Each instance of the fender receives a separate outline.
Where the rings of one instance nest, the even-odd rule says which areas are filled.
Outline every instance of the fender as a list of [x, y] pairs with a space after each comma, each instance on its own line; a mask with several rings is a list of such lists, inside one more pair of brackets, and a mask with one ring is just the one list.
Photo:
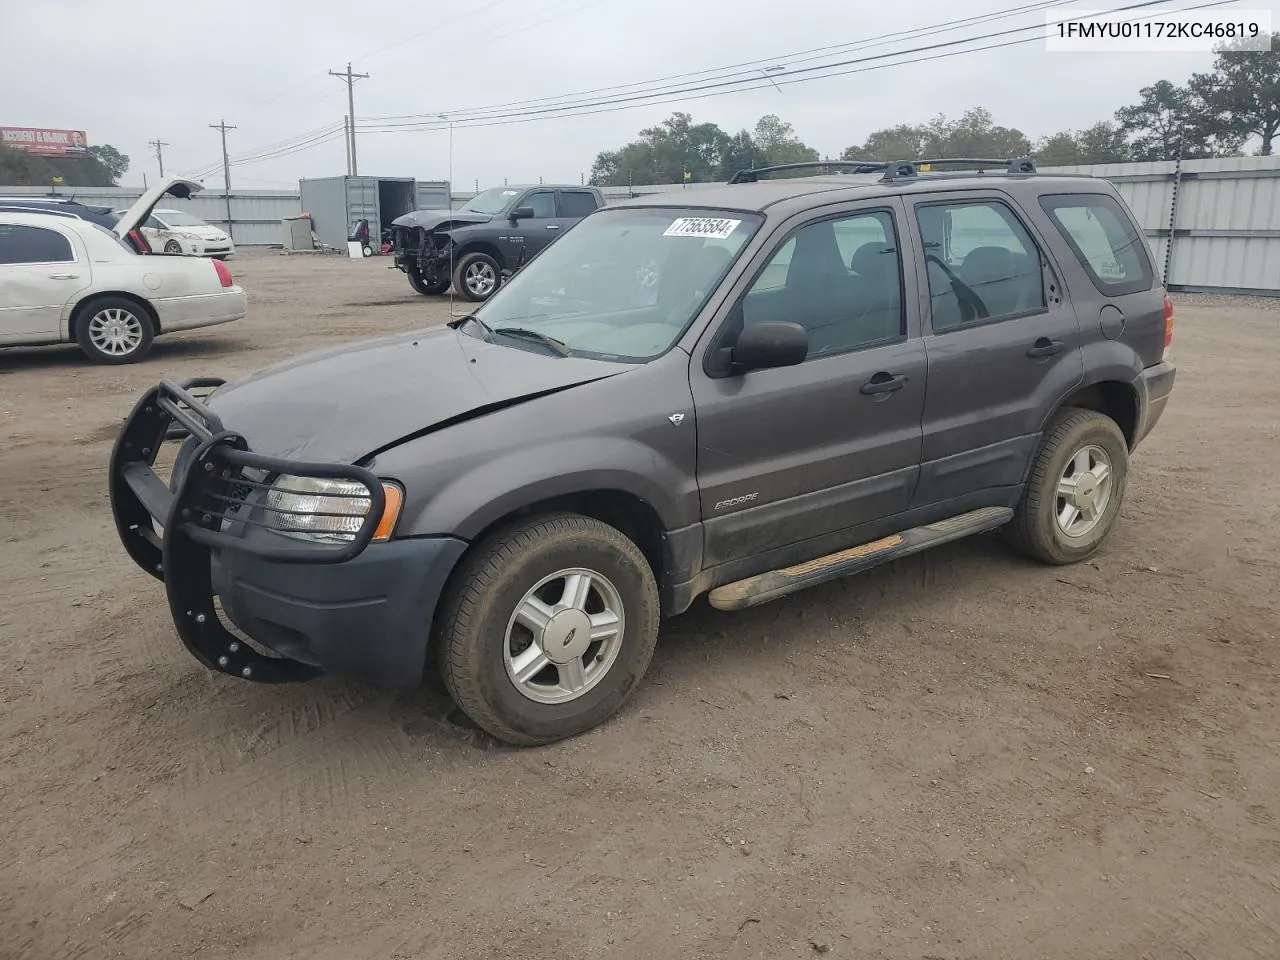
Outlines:
[[578, 493], [615, 490], [635, 496], [652, 506], [667, 532], [699, 521], [697, 485], [692, 471], [681, 467], [656, 449], [629, 438], [588, 436], [559, 440], [533, 450], [526, 448], [511, 450], [479, 464], [452, 479], [425, 502], [417, 516], [402, 518], [400, 536], [451, 535], [470, 541], [504, 517], [537, 502]]

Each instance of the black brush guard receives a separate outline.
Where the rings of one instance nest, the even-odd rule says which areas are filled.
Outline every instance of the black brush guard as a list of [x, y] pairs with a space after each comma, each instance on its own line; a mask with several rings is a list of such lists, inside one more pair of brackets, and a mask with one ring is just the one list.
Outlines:
[[[242, 436], [225, 429], [219, 417], [191, 391], [221, 387], [222, 380], [206, 378], [177, 383], [165, 380], [140, 397], [117, 438], [110, 458], [109, 495], [116, 528], [126, 551], [141, 568], [164, 583], [171, 614], [182, 643], [196, 659], [210, 669], [265, 684], [309, 680], [322, 671], [310, 665], [258, 652], [227, 629], [217, 614], [211, 568], [213, 550], [240, 550], [277, 563], [337, 564], [357, 556], [371, 541], [386, 504], [380, 480], [369, 471], [353, 465], [314, 463], [264, 456], [251, 452]], [[294, 545], [284, 536], [257, 536], [249, 543], [245, 531], [277, 531], [286, 527], [268, 518], [303, 512], [264, 508], [266, 492], [278, 475], [355, 481], [367, 491], [349, 496], [369, 499], [370, 507], [352, 541], [335, 544], [309, 543]], [[168, 484], [152, 469], [163, 442], [190, 436], [197, 442], [189, 458], [175, 467], [173, 482]]]

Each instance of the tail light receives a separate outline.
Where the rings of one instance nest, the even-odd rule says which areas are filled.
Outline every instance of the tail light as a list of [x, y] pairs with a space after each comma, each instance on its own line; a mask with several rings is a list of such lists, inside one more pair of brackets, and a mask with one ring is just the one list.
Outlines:
[[1173, 328], [1174, 306], [1172, 301], [1166, 292], [1163, 300], [1165, 333], [1164, 331], [1164, 346], [1167, 348], [1171, 345], [1173, 337]]
[[[212, 262], [221, 284], [224, 288], [233, 286], [233, 280], [229, 270], [223, 261], [214, 259]], [[1166, 312], [1168, 314], [1169, 307], [1167, 307]], [[1166, 304], [1168, 302], [1166, 297]]]

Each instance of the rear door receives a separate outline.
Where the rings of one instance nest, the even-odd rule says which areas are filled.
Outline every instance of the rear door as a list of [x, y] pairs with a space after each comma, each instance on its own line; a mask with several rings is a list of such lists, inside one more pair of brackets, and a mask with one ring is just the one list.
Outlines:
[[924, 340], [928, 361], [928, 389], [923, 416], [923, 448], [920, 481], [911, 505], [920, 506], [963, 497], [997, 500], [1019, 486], [1046, 413], [1083, 380], [1080, 327], [1074, 310], [1063, 296], [1058, 270], [1045, 251], [1046, 245], [1006, 196], [995, 191], [921, 194], [909, 199], [911, 226], [924, 257], [919, 294], [928, 319]]
[[61, 316], [65, 305], [90, 283], [91, 271], [82, 245], [72, 231], [60, 229], [55, 222], [45, 226], [11, 223], [0, 219], [0, 343], [52, 342], [61, 339]]
[[751, 281], [707, 347], [707, 358], [734, 341], [738, 330], [757, 321], [791, 321], [806, 327], [810, 341], [809, 359], [797, 366], [728, 375], [695, 358], [691, 373], [698, 430], [698, 474], [705, 534], [706, 566], [744, 560], [820, 537], [854, 536], [857, 526], [905, 511], [918, 475], [927, 362], [918, 327], [917, 303], [902, 292], [916, 288], [912, 259], [902, 256], [902, 204], [896, 199], [880, 199], [811, 212], [758, 257], [750, 270]]

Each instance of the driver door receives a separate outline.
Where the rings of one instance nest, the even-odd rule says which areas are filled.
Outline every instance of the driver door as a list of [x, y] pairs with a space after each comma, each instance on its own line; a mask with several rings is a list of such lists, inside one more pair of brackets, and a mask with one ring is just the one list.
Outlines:
[[509, 223], [504, 230], [504, 252], [507, 256], [507, 262], [503, 265], [508, 269], [515, 270], [552, 242], [563, 229], [557, 218], [556, 195], [553, 189], [536, 189], [530, 191], [513, 206], [512, 210], [528, 206], [533, 212], [533, 217]]
[[922, 416], [926, 392], [926, 355], [920, 338], [918, 298], [903, 294], [916, 286], [914, 258], [904, 250], [903, 206], [895, 198], [841, 205], [799, 216], [747, 271], [751, 279], [706, 348], [708, 359], [736, 338], [736, 330], [757, 321], [789, 321], [805, 326], [811, 350], [801, 365], [731, 375], [711, 372], [707, 363], [694, 359], [691, 375], [697, 417], [698, 471], [707, 567], [751, 559], [786, 547], [803, 552], [805, 540], [833, 550], [857, 542], [857, 527], [906, 510], [919, 474]]

